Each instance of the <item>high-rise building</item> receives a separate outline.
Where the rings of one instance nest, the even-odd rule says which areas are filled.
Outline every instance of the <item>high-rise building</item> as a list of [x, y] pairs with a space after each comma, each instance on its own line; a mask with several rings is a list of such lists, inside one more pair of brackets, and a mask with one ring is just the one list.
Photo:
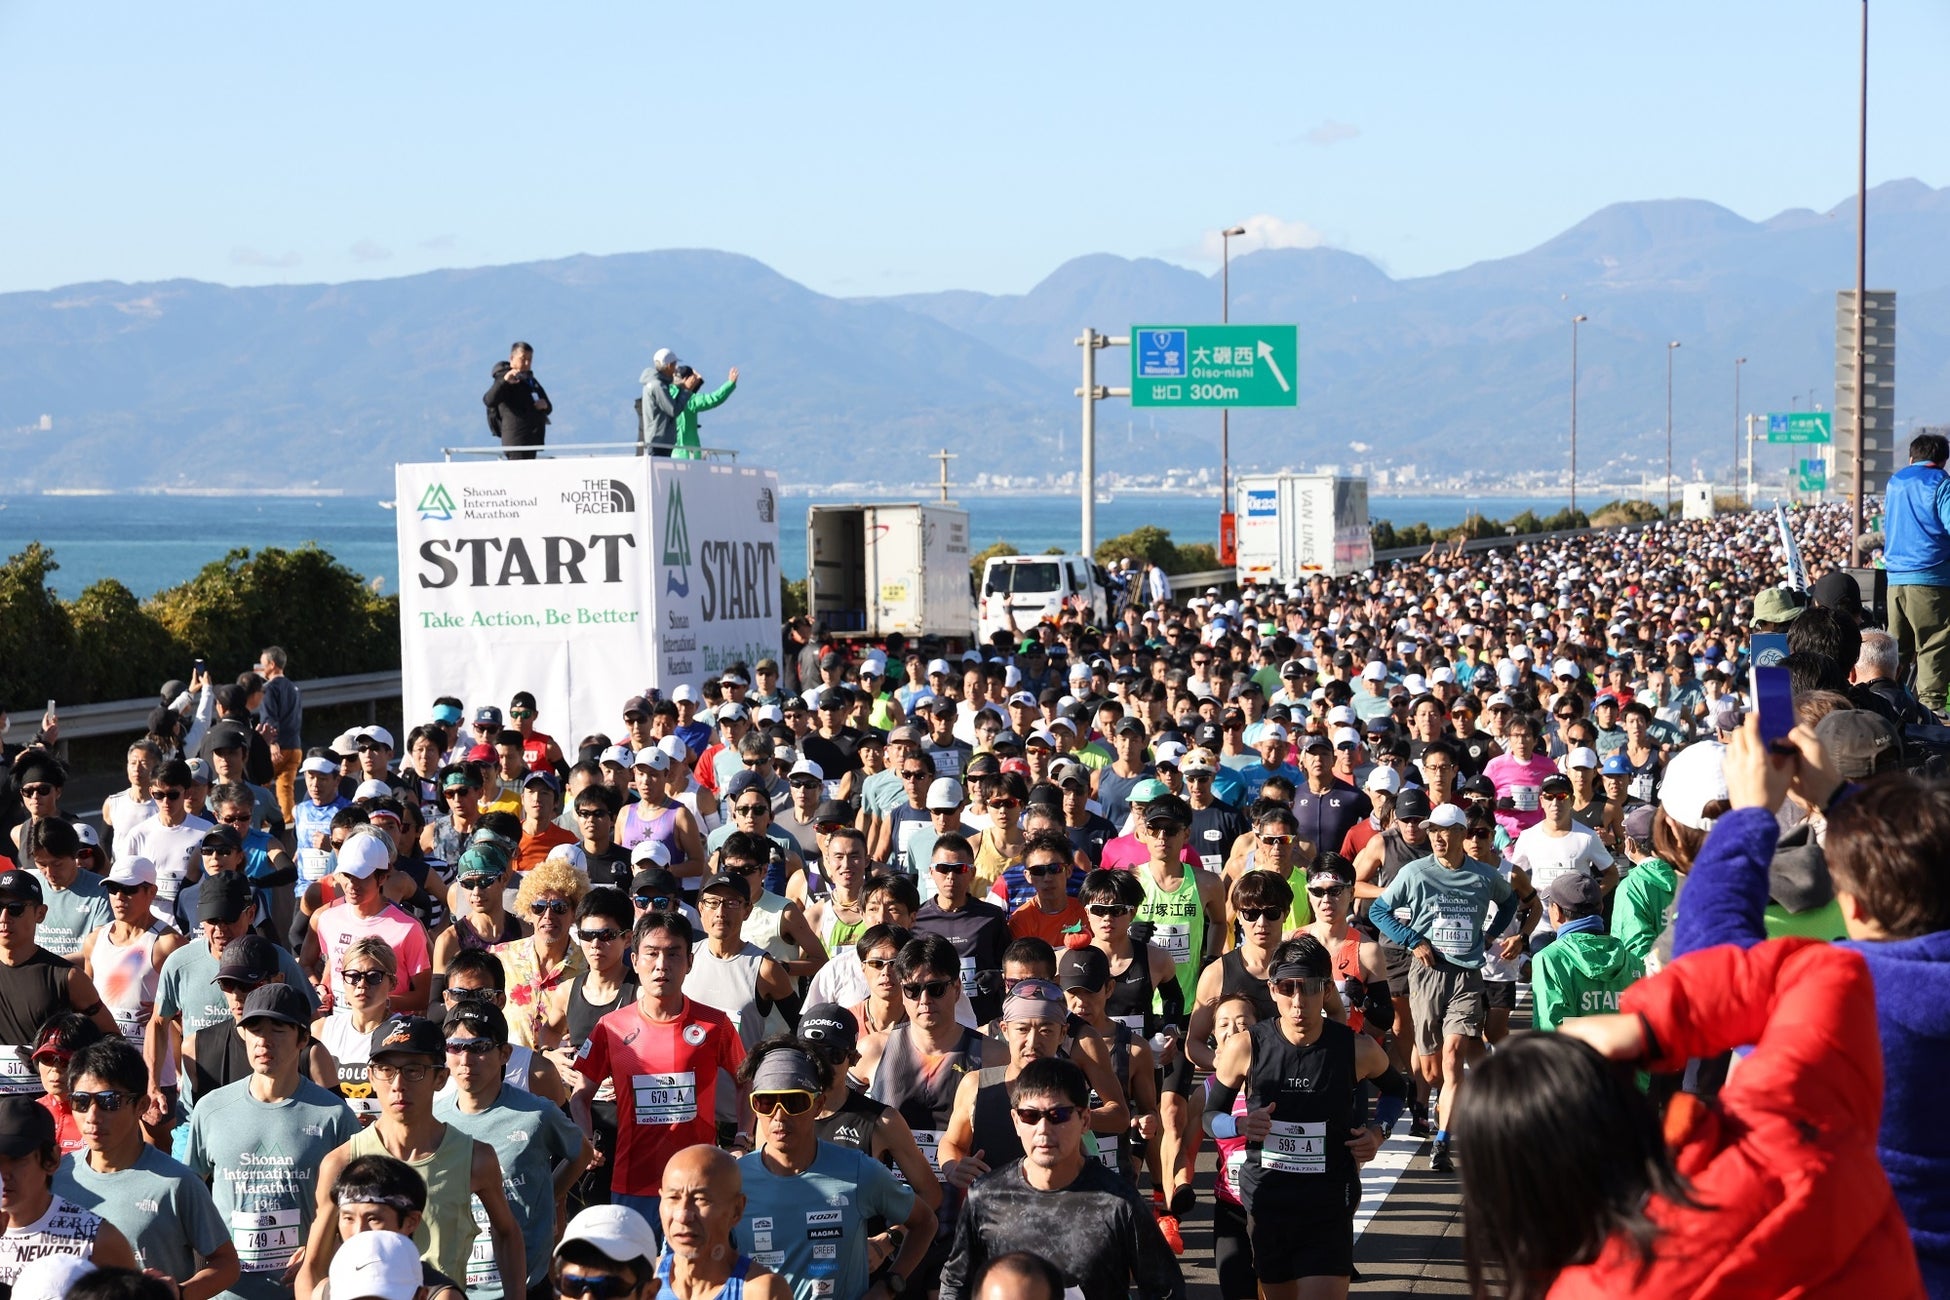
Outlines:
[[[1889, 476], [1907, 460], [1895, 445], [1894, 384], [1896, 308], [1895, 291], [1871, 291], [1865, 294], [1862, 329], [1863, 367], [1863, 462], [1865, 487], [1871, 495], [1883, 492]], [[1837, 294], [1836, 325], [1836, 367], [1832, 469], [1828, 485], [1830, 493], [1851, 494], [1855, 480], [1854, 439], [1857, 394], [1855, 390], [1855, 291], [1849, 290]]]

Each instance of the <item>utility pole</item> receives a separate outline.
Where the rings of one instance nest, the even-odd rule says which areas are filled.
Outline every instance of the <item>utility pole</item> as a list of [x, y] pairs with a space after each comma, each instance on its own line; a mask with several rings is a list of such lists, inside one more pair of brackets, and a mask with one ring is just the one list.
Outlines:
[[1740, 392], [1741, 368], [1748, 360], [1743, 357], [1737, 357], [1734, 363], [1734, 433], [1735, 437], [1731, 467], [1731, 472], [1736, 488], [1738, 478], [1740, 443]]
[[1587, 321], [1587, 315], [1579, 314], [1572, 318], [1571, 396], [1570, 401], [1570, 510], [1575, 514], [1577, 507], [1577, 409], [1578, 387], [1578, 325]]
[[1081, 461], [1080, 487], [1081, 499], [1080, 538], [1082, 555], [1094, 558], [1095, 538], [1095, 403], [1108, 397], [1130, 395], [1129, 387], [1100, 387], [1096, 382], [1096, 351], [1113, 346], [1130, 346], [1129, 336], [1106, 336], [1087, 326], [1075, 343], [1083, 349], [1082, 384], [1074, 391], [1082, 400]]
[[1670, 519], [1670, 509], [1672, 502], [1671, 486], [1672, 472], [1672, 403], [1673, 381], [1673, 352], [1682, 346], [1679, 341], [1671, 341], [1668, 345], [1667, 358], [1666, 431], [1665, 504], [1665, 516]]
[[1867, 141], [1869, 0], [1861, 0], [1861, 28], [1858, 139], [1858, 214], [1853, 367], [1855, 402], [1852, 440], [1854, 469], [1851, 485], [1851, 530], [1849, 547], [1850, 567], [1860, 567], [1862, 560], [1860, 540], [1864, 528], [1865, 454], [1864, 420], [1868, 396], [1865, 390], [1864, 316], [1866, 299], [1866, 157]]
[[949, 494], [950, 482], [948, 476], [948, 461], [958, 458], [956, 454], [947, 452], [945, 447], [928, 458], [938, 460], [940, 471], [939, 484], [940, 502], [944, 504], [950, 502]]
[[1746, 417], [1746, 501], [1748, 508], [1752, 509], [1754, 502], [1754, 471], [1753, 464], [1756, 416], [1750, 413]]

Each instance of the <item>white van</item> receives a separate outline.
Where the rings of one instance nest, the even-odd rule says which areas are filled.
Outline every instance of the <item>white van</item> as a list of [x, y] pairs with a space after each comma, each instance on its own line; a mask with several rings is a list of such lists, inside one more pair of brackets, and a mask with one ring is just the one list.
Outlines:
[[995, 631], [1006, 628], [1005, 611], [1012, 611], [1016, 629], [1026, 631], [1047, 615], [1068, 616], [1072, 597], [1081, 596], [1089, 603], [1089, 622], [1101, 627], [1107, 623], [1111, 614], [1108, 577], [1088, 556], [1075, 554], [995, 557], [986, 561], [978, 597], [978, 638], [985, 644]]

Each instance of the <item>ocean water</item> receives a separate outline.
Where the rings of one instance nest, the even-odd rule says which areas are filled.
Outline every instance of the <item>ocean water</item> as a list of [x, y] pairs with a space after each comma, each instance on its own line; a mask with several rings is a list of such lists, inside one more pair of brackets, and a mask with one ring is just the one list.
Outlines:
[[[58, 594], [70, 599], [99, 578], [115, 577], [140, 598], [185, 580], [235, 548], [295, 547], [311, 540], [386, 591], [397, 590], [398, 570], [394, 514], [373, 497], [110, 495], [81, 496], [0, 495], [0, 554], [12, 556], [34, 540], [49, 546], [59, 567], [50, 580]], [[971, 515], [971, 540], [977, 550], [1004, 539], [1026, 553], [1078, 545], [1081, 503], [1070, 493], [958, 498]], [[1216, 541], [1218, 497], [1123, 492], [1096, 506], [1096, 531], [1099, 541], [1151, 524], [1164, 528], [1179, 542]], [[1397, 524], [1455, 525], [1472, 512], [1507, 518], [1529, 508], [1542, 515], [1564, 507], [1562, 497], [1419, 497], [1372, 497], [1370, 515]], [[788, 490], [781, 497], [780, 570], [791, 578], [803, 577], [805, 566], [804, 508], [810, 503], [860, 499]]]

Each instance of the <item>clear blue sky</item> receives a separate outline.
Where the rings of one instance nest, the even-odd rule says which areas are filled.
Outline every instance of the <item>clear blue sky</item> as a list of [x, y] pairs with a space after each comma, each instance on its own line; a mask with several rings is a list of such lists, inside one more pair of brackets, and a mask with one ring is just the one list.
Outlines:
[[[1021, 292], [1070, 256], [1097, 250], [1204, 265], [1213, 230], [1249, 218], [1274, 241], [1326, 241], [1370, 256], [1401, 277], [1522, 251], [1614, 200], [1708, 198], [1751, 218], [1843, 200], [1854, 183], [1857, 4], [1850, 0], [1697, 0], [1175, 4], [1011, 5], [327, 4], [86, 5], [0, 0], [0, 111], [9, 125], [0, 290], [185, 276], [231, 283], [334, 281], [588, 253], [705, 246], [747, 253], [826, 293], [879, 294], [948, 287]], [[1870, 182], [1906, 176], [1950, 185], [1942, 70], [1950, 39], [1946, 0], [1874, 0]]]

